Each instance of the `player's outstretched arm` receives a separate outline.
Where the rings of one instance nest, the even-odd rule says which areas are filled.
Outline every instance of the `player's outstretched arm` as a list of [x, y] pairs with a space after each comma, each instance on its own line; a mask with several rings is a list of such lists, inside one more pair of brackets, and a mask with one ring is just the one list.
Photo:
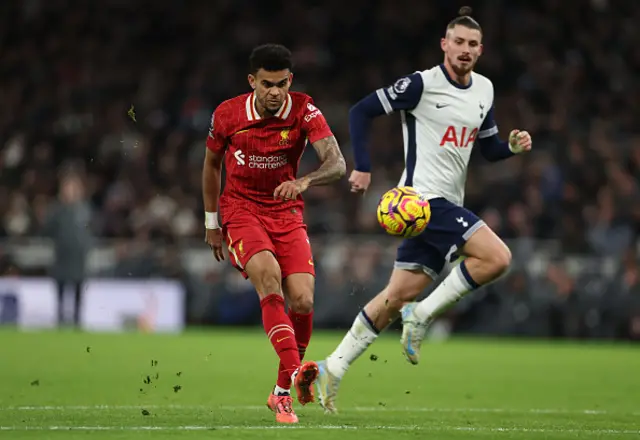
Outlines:
[[351, 108], [349, 114], [349, 124], [351, 140], [354, 155], [355, 167], [349, 179], [352, 192], [361, 192], [366, 191], [370, 184], [371, 178], [371, 163], [368, 149], [371, 124], [374, 118], [392, 113], [396, 111], [409, 111], [415, 108], [420, 101], [424, 87], [421, 73], [415, 73], [398, 79], [393, 85], [379, 89], [362, 99]]
[[354, 155], [355, 167], [350, 176], [349, 181], [351, 188], [351, 192], [365, 192], [370, 185], [371, 177], [370, 173], [371, 169], [370, 156], [368, 150], [369, 139], [371, 123], [373, 119], [386, 114], [385, 110], [381, 102], [378, 94], [374, 92], [361, 100], [350, 109], [349, 116], [349, 121], [351, 140]]
[[219, 197], [221, 185], [221, 173], [223, 157], [223, 153], [216, 153], [207, 147], [204, 163], [202, 180], [205, 215], [206, 241], [211, 248], [217, 261], [224, 260], [224, 255], [222, 251], [222, 235], [217, 216]]
[[384, 107], [380, 100], [378, 93], [375, 92], [370, 94], [361, 100], [352, 107], [349, 112], [349, 127], [354, 156], [355, 166], [355, 171], [362, 173], [370, 173], [371, 169], [370, 155], [368, 149], [370, 134], [370, 130], [373, 119], [386, 114]]

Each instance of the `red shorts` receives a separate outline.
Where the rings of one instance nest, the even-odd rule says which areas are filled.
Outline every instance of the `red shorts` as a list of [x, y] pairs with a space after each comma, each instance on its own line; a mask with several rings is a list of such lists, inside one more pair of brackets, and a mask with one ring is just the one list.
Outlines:
[[236, 211], [229, 214], [223, 223], [222, 231], [229, 250], [229, 254], [232, 265], [240, 271], [244, 277], [249, 278], [244, 269], [247, 263], [256, 253], [267, 250], [273, 253], [281, 269], [282, 279], [294, 273], [308, 273], [315, 276], [314, 263], [306, 226], [301, 217], [276, 218], [245, 211]]

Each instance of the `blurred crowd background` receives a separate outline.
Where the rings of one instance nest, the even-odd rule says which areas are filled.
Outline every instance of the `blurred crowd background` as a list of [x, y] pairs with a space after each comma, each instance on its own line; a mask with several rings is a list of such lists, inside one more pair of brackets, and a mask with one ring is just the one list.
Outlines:
[[[524, 1], [315, 0], [302, 2], [231, 0], [164, 2], [141, 0], [7, 0], [0, 2], [0, 272], [5, 275], [50, 275], [60, 282], [79, 286], [87, 276], [134, 278], [166, 277], [182, 280], [188, 294], [187, 322], [211, 324], [251, 324], [259, 321], [259, 306], [250, 285], [227, 265], [216, 265], [202, 241], [201, 169], [211, 112], [221, 101], [247, 91], [247, 58], [253, 46], [270, 41], [288, 45], [295, 55], [294, 89], [311, 94], [333, 129], [351, 166], [348, 108], [365, 95], [407, 73], [429, 68], [443, 60], [438, 39], [461, 5], [470, 5], [484, 30], [485, 52], [476, 70], [494, 81], [496, 116], [503, 138], [512, 128], [528, 129], [534, 140], [534, 153], [492, 165], [474, 156], [468, 180], [466, 204], [512, 245], [515, 261], [511, 273], [500, 282], [468, 298], [448, 317], [443, 331], [578, 337], [640, 338], [640, 278], [638, 272], [640, 145], [640, 88], [636, 85], [640, 72], [640, 9], [634, 0]], [[319, 326], [344, 326], [387, 279], [397, 243], [378, 228], [374, 213], [379, 196], [396, 183], [404, 167], [399, 116], [377, 119], [372, 137], [373, 187], [363, 198], [350, 195], [345, 182], [308, 191], [306, 216], [318, 262], [316, 320]], [[303, 158], [300, 173], [311, 171], [318, 164], [312, 149]]]

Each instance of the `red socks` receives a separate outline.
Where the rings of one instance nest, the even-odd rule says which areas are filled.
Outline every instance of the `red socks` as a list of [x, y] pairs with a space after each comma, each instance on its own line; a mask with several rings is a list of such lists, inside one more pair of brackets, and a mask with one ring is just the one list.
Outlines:
[[[287, 386], [282, 388], [289, 388], [291, 380], [290, 376], [300, 365], [300, 357], [296, 340], [296, 335], [290, 319], [285, 312], [284, 304], [284, 298], [277, 294], [269, 294], [261, 300], [262, 317], [263, 325], [268, 337], [280, 359], [280, 365], [287, 378]], [[280, 383], [280, 376], [279, 374], [278, 386], [282, 386]]]
[[[308, 314], [300, 314], [293, 311], [289, 310], [288, 316], [292, 324], [294, 330], [300, 361], [303, 359], [312, 334], [313, 324], [313, 311]], [[277, 386], [286, 389], [290, 389], [291, 383], [291, 373], [287, 371], [282, 362], [280, 362], [278, 373]]]
[[303, 359], [311, 338], [313, 326], [313, 311], [307, 314], [300, 314], [290, 310], [288, 314], [294, 330], [301, 362]]

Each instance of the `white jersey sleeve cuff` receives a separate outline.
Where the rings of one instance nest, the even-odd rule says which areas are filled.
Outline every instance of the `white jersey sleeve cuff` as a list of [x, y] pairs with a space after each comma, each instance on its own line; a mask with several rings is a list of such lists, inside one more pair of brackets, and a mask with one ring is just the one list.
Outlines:
[[480, 139], [489, 137], [494, 135], [498, 133], [498, 126], [494, 126], [488, 129], [484, 130], [483, 130], [478, 133], [478, 138]]

